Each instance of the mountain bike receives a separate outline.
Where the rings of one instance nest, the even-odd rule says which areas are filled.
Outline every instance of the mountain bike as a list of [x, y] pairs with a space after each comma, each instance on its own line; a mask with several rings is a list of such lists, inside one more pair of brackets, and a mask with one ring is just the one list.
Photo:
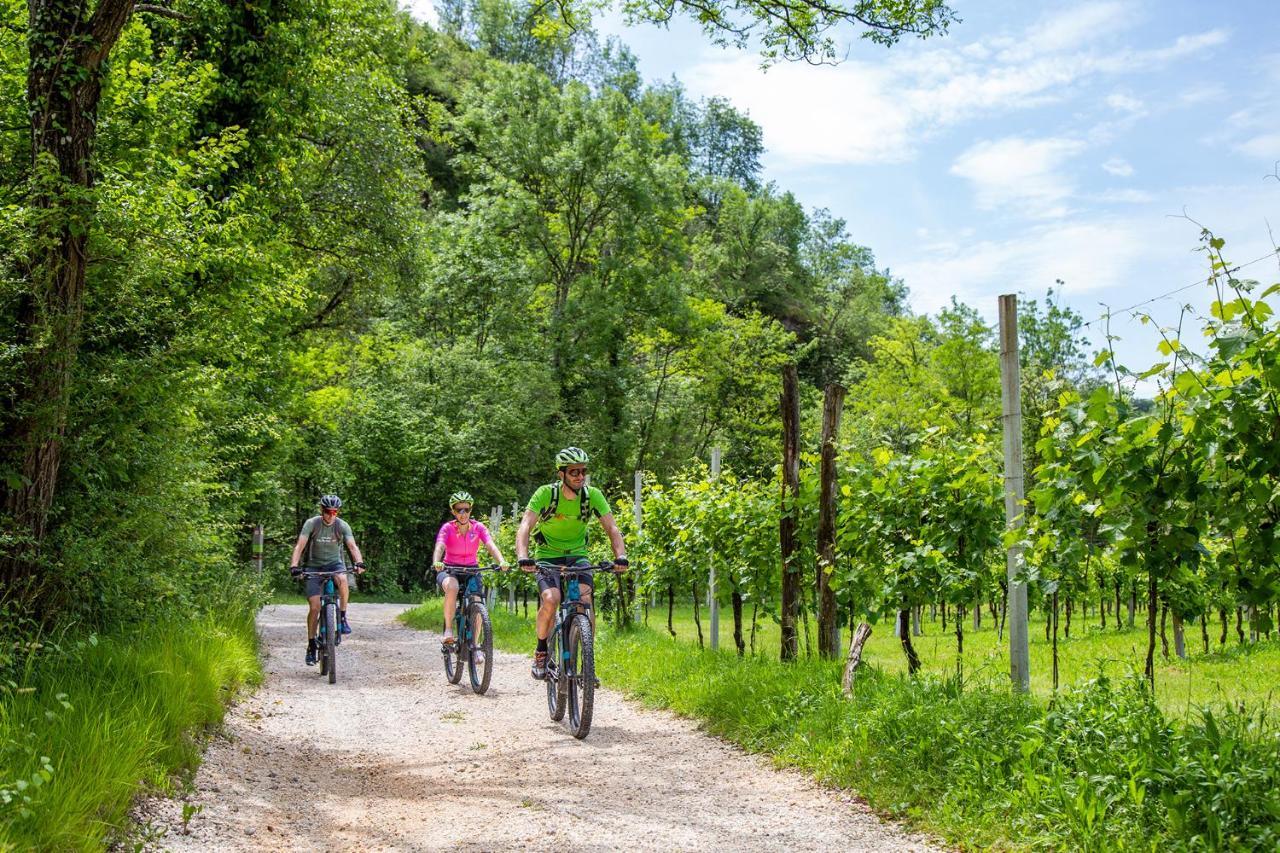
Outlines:
[[559, 722], [568, 714], [570, 731], [576, 739], [584, 739], [590, 730], [593, 709], [594, 691], [596, 686], [592, 621], [592, 605], [581, 599], [579, 577], [595, 571], [614, 571], [611, 561], [593, 565], [569, 567], [540, 561], [535, 564], [539, 574], [560, 574], [561, 600], [553, 627], [547, 639], [548, 647], [546, 683], [548, 708], [551, 720]]
[[321, 676], [327, 675], [330, 684], [336, 683], [336, 647], [341, 641], [338, 631], [339, 596], [334, 579], [338, 575], [350, 571], [345, 568], [323, 571], [308, 570], [300, 573], [300, 577], [310, 577], [323, 578], [324, 582], [321, 595], [321, 603], [317, 639], [320, 666], [319, 671]]
[[491, 622], [485, 601], [485, 590], [481, 576], [485, 572], [500, 570], [497, 566], [484, 567], [447, 565], [444, 570], [460, 577], [459, 597], [453, 621], [455, 643], [442, 645], [445, 672], [450, 684], [460, 683], [465, 659], [472, 689], [477, 694], [483, 694], [489, 686], [492, 672], [493, 642]]

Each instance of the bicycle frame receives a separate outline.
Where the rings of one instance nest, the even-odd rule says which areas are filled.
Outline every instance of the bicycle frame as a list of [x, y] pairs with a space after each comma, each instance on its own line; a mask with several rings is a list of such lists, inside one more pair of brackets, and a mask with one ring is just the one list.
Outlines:
[[[462, 566], [446, 564], [445, 571], [459, 577], [459, 590], [452, 621], [455, 642], [452, 646], [442, 644], [446, 675], [451, 684], [461, 681], [462, 661], [466, 661], [473, 691], [481, 694], [487, 689], [492, 666], [491, 631], [485, 600], [486, 589], [482, 579], [483, 572], [498, 571], [499, 567]], [[473, 613], [484, 625], [480, 636], [475, 636], [475, 623], [472, 618]], [[479, 668], [476, 663], [476, 651], [487, 652], [483, 663]]]
[[340, 600], [335, 581], [336, 576], [351, 571], [345, 568], [328, 571], [303, 571], [301, 577], [315, 577], [324, 579], [321, 594], [319, 621], [316, 639], [321, 658], [320, 675], [329, 677], [329, 683], [336, 683], [336, 646], [342, 641], [338, 629], [338, 614], [340, 610]]

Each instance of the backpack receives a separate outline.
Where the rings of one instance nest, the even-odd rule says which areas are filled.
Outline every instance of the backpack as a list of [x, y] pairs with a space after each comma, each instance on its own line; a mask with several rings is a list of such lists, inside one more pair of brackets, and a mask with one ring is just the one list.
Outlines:
[[[598, 513], [591, 507], [589, 486], [585, 486], [579, 494], [579, 519], [585, 526], [593, 516], [598, 517]], [[561, 483], [557, 481], [551, 484], [551, 501], [539, 514], [539, 524], [555, 516], [558, 506], [561, 490]], [[534, 535], [534, 540], [543, 546], [547, 543], [539, 528]]]

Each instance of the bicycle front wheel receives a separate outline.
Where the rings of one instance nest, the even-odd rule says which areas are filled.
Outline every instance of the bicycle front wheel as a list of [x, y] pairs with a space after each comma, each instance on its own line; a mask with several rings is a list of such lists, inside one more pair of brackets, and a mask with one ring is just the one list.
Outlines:
[[336, 647], [335, 642], [338, 628], [337, 617], [337, 605], [329, 602], [324, 609], [324, 623], [325, 633], [323, 645], [323, 653], [327, 660], [327, 670], [328, 680], [330, 684], [336, 683]]
[[576, 614], [570, 626], [568, 661], [565, 674], [567, 678], [567, 699], [570, 730], [576, 739], [586, 738], [591, 726], [594, 694], [594, 657], [592, 628], [588, 617], [583, 614]]
[[442, 650], [446, 675], [449, 683], [456, 684], [460, 682], [464, 668], [463, 657], [466, 646], [466, 641], [464, 627], [462, 619], [455, 616], [454, 621], [454, 630], [455, 640], [453, 644], [443, 645]]
[[[490, 616], [484, 603], [476, 602], [471, 605], [468, 611], [469, 632], [467, 661], [471, 685], [474, 692], [482, 695], [489, 686], [492, 672], [493, 642]], [[482, 659], [477, 666], [478, 655]]]
[[551, 720], [556, 721], [562, 720], [566, 709], [565, 692], [563, 688], [561, 660], [560, 626], [556, 625], [548, 637], [548, 649], [546, 683], [548, 709]]

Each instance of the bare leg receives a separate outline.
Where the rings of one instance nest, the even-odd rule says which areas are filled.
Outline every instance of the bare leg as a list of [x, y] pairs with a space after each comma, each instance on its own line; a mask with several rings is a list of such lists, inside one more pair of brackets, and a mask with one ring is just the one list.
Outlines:
[[335, 581], [340, 597], [340, 610], [344, 612], [347, 611], [349, 595], [349, 585], [346, 573], [335, 576]]
[[561, 599], [559, 588], [548, 588], [541, 593], [540, 602], [536, 623], [538, 640], [543, 640], [547, 639], [554, 623], [555, 614]]
[[457, 579], [448, 576], [442, 583], [442, 589], [444, 593], [444, 630], [443, 634], [446, 639], [453, 636], [452, 632], [459, 588]]
[[321, 596], [317, 595], [308, 597], [309, 609], [307, 616], [307, 626], [309, 639], [313, 639], [317, 636], [318, 622], [320, 608]]

